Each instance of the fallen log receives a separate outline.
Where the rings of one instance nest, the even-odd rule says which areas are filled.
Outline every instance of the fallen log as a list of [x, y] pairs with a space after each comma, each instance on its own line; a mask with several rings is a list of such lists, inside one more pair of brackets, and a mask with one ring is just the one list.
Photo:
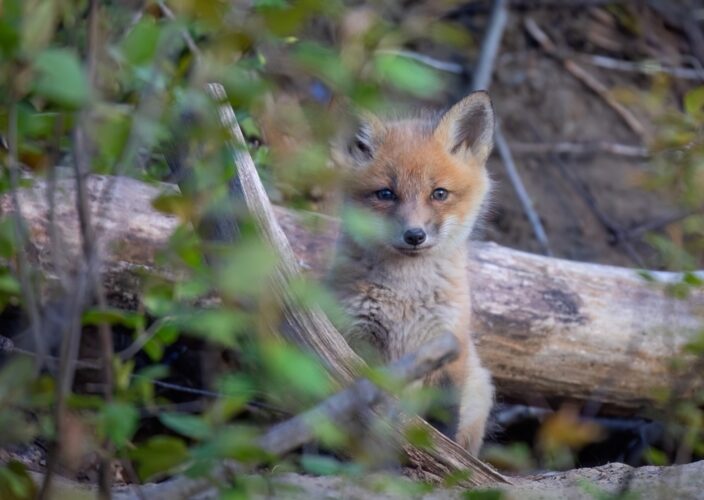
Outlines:
[[[502, 398], [534, 404], [543, 398], [580, 401], [597, 400], [614, 409], [632, 412], [655, 403], [654, 391], [677, 382], [670, 361], [693, 336], [701, 333], [704, 323], [704, 291], [695, 289], [685, 301], [667, 295], [667, 284], [679, 279], [674, 273], [652, 273], [659, 282], [649, 282], [630, 269], [542, 257], [488, 243], [472, 242], [473, 254], [468, 266], [473, 285], [473, 328], [480, 354], [492, 373]], [[174, 279], [179, 271], [159, 268], [154, 258], [179, 223], [175, 217], [156, 211], [150, 202], [161, 193], [176, 189], [170, 185], [149, 185], [127, 177], [116, 180], [111, 204], [95, 214], [101, 238], [106, 286], [113, 305], [132, 308], [138, 304], [141, 278], [146, 270]], [[313, 275], [321, 275], [337, 233], [337, 221], [329, 217], [278, 208], [274, 210], [300, 264]], [[32, 186], [19, 192], [19, 200], [31, 237], [30, 257], [48, 278], [55, 276], [44, 182], [36, 179]], [[76, 218], [72, 179], [59, 179], [55, 217], [61, 232], [62, 265], [67, 266], [80, 256], [80, 235]], [[86, 181], [90, 200], [95, 200], [109, 178], [94, 175]], [[8, 195], [0, 198], [0, 214], [14, 212]], [[686, 395], [702, 387], [701, 378], [692, 376]]]

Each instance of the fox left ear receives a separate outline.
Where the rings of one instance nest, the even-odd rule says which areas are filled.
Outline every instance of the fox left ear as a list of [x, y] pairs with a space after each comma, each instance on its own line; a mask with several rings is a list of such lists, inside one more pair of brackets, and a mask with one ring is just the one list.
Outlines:
[[441, 143], [445, 144], [449, 152], [455, 155], [461, 155], [463, 159], [475, 158], [482, 167], [486, 162], [492, 150], [495, 122], [493, 108], [488, 94], [482, 90], [470, 94], [450, 108], [441, 118], [433, 134]]

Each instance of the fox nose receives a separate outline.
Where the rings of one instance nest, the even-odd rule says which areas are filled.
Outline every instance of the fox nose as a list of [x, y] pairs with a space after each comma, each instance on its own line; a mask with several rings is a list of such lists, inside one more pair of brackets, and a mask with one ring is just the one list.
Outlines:
[[404, 240], [407, 244], [415, 246], [422, 244], [426, 239], [426, 235], [425, 231], [421, 228], [413, 228], [405, 231], [404, 236]]

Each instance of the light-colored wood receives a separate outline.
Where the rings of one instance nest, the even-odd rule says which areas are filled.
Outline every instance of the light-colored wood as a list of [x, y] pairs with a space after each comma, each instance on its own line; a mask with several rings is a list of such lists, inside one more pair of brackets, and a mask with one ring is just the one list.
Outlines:
[[[618, 410], [631, 411], [653, 403], [655, 390], [672, 382], [669, 370], [671, 356], [704, 327], [704, 291], [694, 291], [685, 301], [672, 298], [664, 292], [665, 284], [647, 282], [633, 270], [537, 256], [488, 243], [472, 242], [473, 254], [468, 266], [473, 286], [474, 330], [480, 355], [492, 373], [501, 397], [536, 405], [543, 399], [599, 400]], [[153, 210], [150, 202], [161, 192], [174, 190], [173, 185], [150, 186], [132, 179], [118, 178], [111, 204], [96, 221], [101, 229], [106, 283], [113, 304], [123, 307], [137, 306], [140, 273], [145, 270], [176, 278], [178, 270], [157, 268], [153, 255], [166, 246], [169, 236], [179, 223], [175, 218]], [[294, 212], [274, 206], [274, 212], [288, 239], [300, 267], [317, 276], [323, 272], [337, 232], [337, 222], [329, 217]], [[20, 192], [20, 203], [34, 243], [30, 255], [48, 278], [53, 275], [44, 181], [36, 180], [33, 187]], [[80, 240], [73, 200], [73, 181], [68, 179], [58, 181], [57, 218], [63, 241], [61, 250], [68, 264], [80, 255]], [[90, 177], [86, 185], [91, 199], [96, 199], [107, 179], [102, 177]], [[13, 212], [9, 197], [0, 197], [0, 212]], [[663, 283], [677, 280], [677, 274], [653, 273]], [[689, 380], [690, 392], [702, 386], [701, 378], [693, 377]]]

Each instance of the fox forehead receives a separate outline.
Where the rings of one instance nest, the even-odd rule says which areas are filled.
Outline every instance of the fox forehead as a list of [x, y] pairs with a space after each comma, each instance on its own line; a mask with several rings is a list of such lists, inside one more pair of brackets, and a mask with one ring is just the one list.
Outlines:
[[354, 179], [355, 190], [373, 191], [390, 187], [400, 198], [413, 197], [420, 195], [428, 195], [433, 188], [443, 188], [460, 195], [483, 184], [482, 168], [478, 165], [468, 165], [460, 162], [448, 152], [445, 146], [433, 136], [432, 131], [425, 122], [408, 120], [388, 124], [382, 137], [378, 138], [374, 157], [362, 175], [356, 175]]

